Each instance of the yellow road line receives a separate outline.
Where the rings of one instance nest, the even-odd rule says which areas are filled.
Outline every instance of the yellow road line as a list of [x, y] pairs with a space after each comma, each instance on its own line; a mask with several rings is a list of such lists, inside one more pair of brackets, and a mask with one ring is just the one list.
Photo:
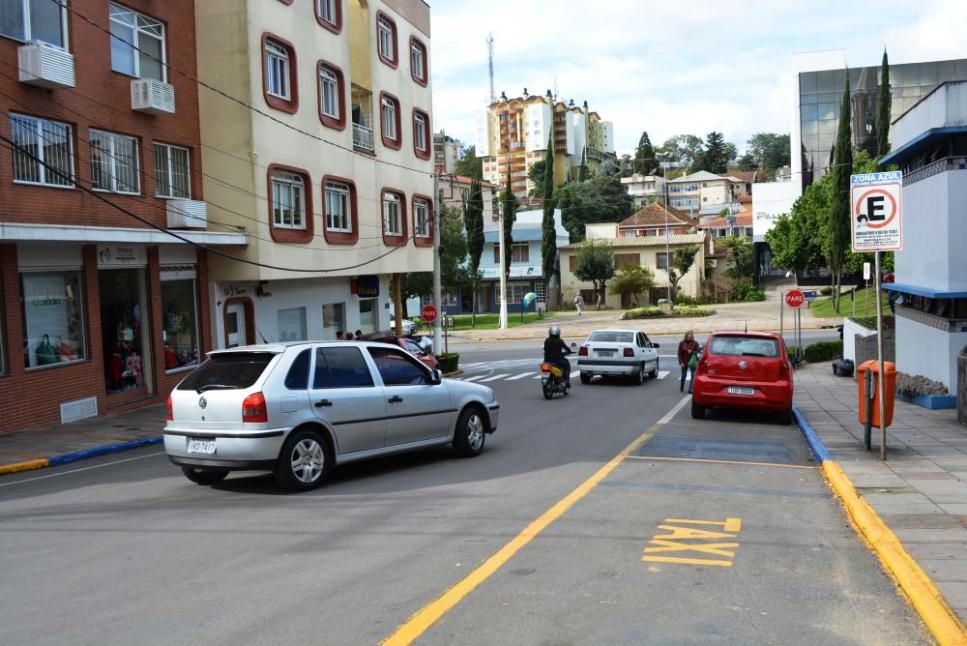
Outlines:
[[753, 461], [725, 460], [721, 460], [698, 458], [675, 457], [655, 456], [637, 456], [627, 456], [631, 460], [644, 460], [694, 462], [725, 464], [734, 464], [775, 467], [782, 468], [804, 469], [811, 470], [815, 468], [814, 466], [759, 462]]
[[900, 541], [866, 501], [857, 494], [853, 486], [836, 462], [828, 459], [822, 463], [825, 475], [842, 501], [850, 518], [904, 592], [941, 646], [967, 645], [967, 629], [956, 616], [932, 581], [905, 549]]
[[499, 550], [464, 578], [433, 601], [415, 613], [391, 635], [380, 643], [389, 646], [411, 644], [445, 614], [506, 563], [520, 550], [535, 538], [552, 523], [559, 518], [599, 484], [606, 477], [627, 457], [655, 435], [662, 424], [657, 423], [637, 438], [616, 456], [566, 496], [533, 521]]

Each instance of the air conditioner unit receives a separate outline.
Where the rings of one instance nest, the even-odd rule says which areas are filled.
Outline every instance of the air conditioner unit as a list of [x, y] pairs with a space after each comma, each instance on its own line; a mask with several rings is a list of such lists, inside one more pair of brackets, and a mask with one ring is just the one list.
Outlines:
[[133, 110], [151, 114], [175, 114], [175, 99], [173, 86], [156, 79], [145, 78], [131, 81], [131, 106]]
[[207, 210], [206, 203], [198, 200], [178, 199], [172, 199], [167, 201], [166, 205], [167, 225], [170, 228], [206, 228], [207, 224]]
[[73, 55], [66, 50], [50, 44], [38, 41], [34, 41], [18, 47], [19, 80], [24, 83], [47, 88], [75, 88], [75, 68]]

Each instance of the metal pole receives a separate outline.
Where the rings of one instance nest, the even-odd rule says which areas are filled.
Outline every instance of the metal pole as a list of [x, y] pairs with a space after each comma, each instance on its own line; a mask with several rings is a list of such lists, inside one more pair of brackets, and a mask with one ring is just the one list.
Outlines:
[[668, 212], [667, 193], [667, 183], [663, 184], [664, 190], [664, 209], [663, 207], [665, 222], [666, 261], [667, 289], [667, 297], [670, 302], [672, 298], [671, 293], [671, 281], [670, 277], [671, 267], [671, 263], [669, 247]]
[[437, 307], [437, 316], [433, 328], [433, 346], [434, 352], [439, 353], [441, 346], [441, 319], [445, 314], [442, 304], [441, 279], [441, 255], [442, 251], [441, 242], [441, 214], [442, 192], [439, 186], [439, 174], [434, 173], [434, 194], [436, 198], [433, 220], [434, 255], [433, 274], [433, 295], [434, 303]]
[[499, 252], [499, 286], [500, 292], [499, 315], [499, 329], [508, 329], [507, 304], [506, 263], [504, 245], [504, 220], [503, 205], [498, 205], [498, 216], [499, 228], [498, 232]]
[[886, 461], [886, 447], [885, 388], [883, 350], [883, 331], [882, 300], [880, 296], [880, 251], [874, 251], [875, 269], [875, 287], [874, 294], [876, 303], [877, 325], [877, 352], [879, 369], [878, 388], [879, 408], [881, 437], [880, 448], [880, 459]]
[[800, 363], [802, 360], [803, 349], [802, 346], [802, 334], [801, 311], [801, 306], [796, 308], [797, 332], [798, 336], [797, 345], [797, 351], [800, 355]]
[[779, 296], [779, 307], [780, 337], [784, 337], [783, 321], [784, 315], [784, 294], [780, 289]]

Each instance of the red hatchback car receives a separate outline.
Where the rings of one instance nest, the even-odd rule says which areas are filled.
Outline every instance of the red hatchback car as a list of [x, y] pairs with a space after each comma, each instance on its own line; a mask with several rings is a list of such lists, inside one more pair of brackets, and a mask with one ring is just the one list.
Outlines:
[[409, 337], [383, 336], [374, 336], [365, 340], [396, 345], [411, 353], [421, 362], [429, 368], [434, 369], [439, 368], [439, 364], [433, 353], [426, 351], [413, 339]]
[[693, 376], [692, 418], [703, 419], [707, 408], [728, 408], [753, 409], [774, 412], [781, 423], [791, 423], [791, 408], [793, 400], [793, 369], [781, 336], [777, 333], [759, 332], [715, 332], [709, 336]]

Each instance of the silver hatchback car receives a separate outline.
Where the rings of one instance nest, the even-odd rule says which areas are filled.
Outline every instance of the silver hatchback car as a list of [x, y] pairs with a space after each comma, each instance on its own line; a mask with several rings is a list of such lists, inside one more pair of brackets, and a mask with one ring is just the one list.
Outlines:
[[284, 489], [305, 490], [319, 486], [336, 464], [448, 444], [461, 456], [477, 456], [483, 449], [486, 435], [497, 429], [499, 406], [491, 389], [483, 385], [442, 379], [439, 372], [428, 368], [402, 348], [381, 343], [320, 341], [246, 346], [210, 352], [207, 360], [181, 382], [167, 398], [167, 420], [164, 432], [164, 447], [171, 461], [182, 468], [187, 478], [199, 484], [215, 484], [233, 470], [270, 470]]

